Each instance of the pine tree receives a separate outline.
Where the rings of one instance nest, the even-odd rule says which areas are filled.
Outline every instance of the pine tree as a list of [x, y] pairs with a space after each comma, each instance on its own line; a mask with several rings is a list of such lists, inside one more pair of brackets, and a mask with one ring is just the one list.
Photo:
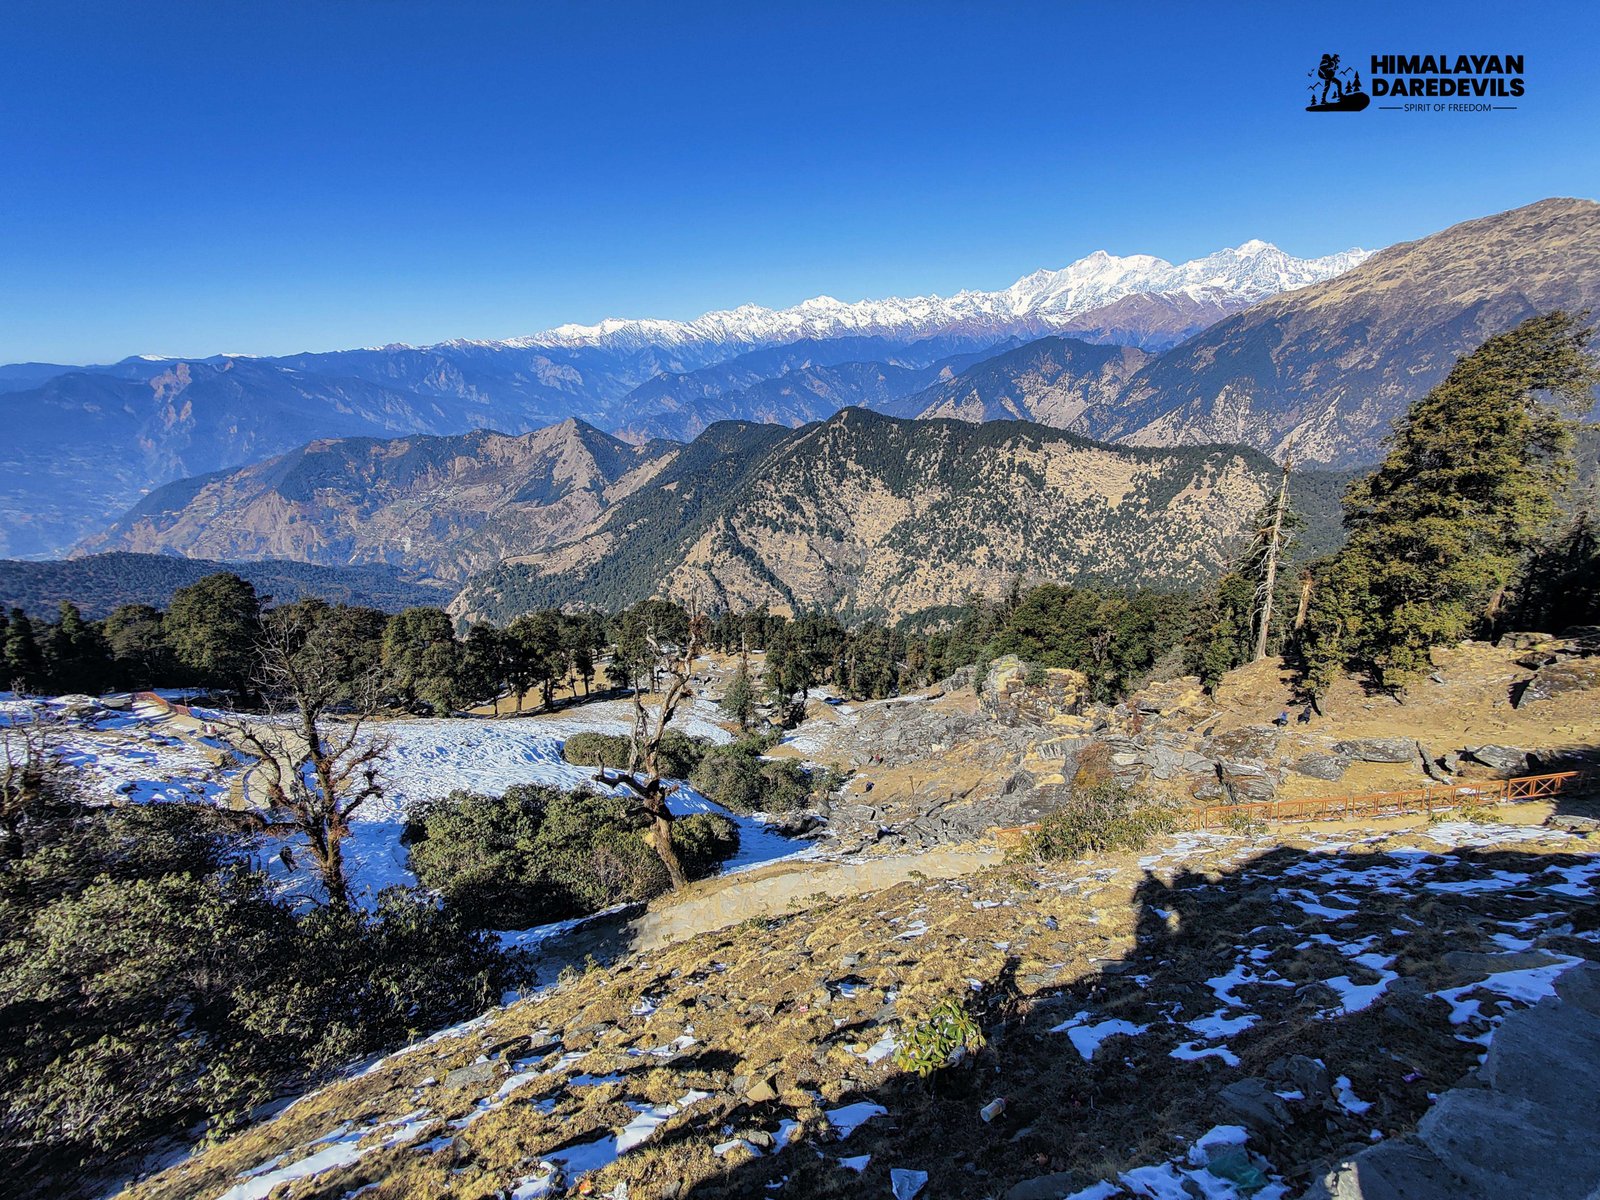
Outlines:
[[7, 687], [19, 693], [33, 691], [44, 686], [46, 679], [43, 656], [40, 649], [32, 621], [21, 608], [13, 608], [7, 628], [4, 649], [4, 682]]
[[1590, 334], [1574, 317], [1559, 311], [1529, 319], [1458, 361], [1446, 379], [1413, 405], [1394, 432], [1386, 459], [1371, 476], [1352, 485], [1345, 499], [1348, 542], [1321, 573], [1302, 636], [1308, 686], [1319, 693], [1341, 666], [1363, 671], [1395, 693], [1429, 665], [1429, 648], [1465, 639], [1493, 617], [1522, 560], [1544, 537], [1557, 514], [1557, 498], [1570, 473], [1571, 413], [1587, 410], [1600, 374], [1583, 351]]
[[730, 681], [719, 703], [721, 710], [731, 718], [737, 721], [741, 730], [747, 730], [755, 714], [757, 698], [746, 661], [742, 663]]

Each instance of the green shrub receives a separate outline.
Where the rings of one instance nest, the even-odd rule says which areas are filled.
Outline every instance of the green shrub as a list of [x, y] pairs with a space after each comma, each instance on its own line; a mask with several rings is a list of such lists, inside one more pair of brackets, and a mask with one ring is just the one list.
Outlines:
[[269, 1099], [314, 1084], [358, 1059], [483, 1010], [513, 981], [510, 962], [486, 939], [425, 898], [391, 888], [370, 915], [322, 908], [298, 915], [242, 857], [243, 841], [214, 810], [180, 805], [96, 809], [60, 802], [29, 820], [16, 855], [0, 867], [0, 1146], [16, 1194], [78, 1195], [93, 1191], [96, 1173], [129, 1170], [158, 1140], [201, 1127], [209, 1138], [225, 1135]]
[[[632, 744], [629, 736], [585, 731], [569, 736], [563, 744], [563, 759], [574, 765], [602, 767], [617, 770], [628, 768], [631, 757]], [[687, 779], [699, 762], [709, 742], [669, 728], [664, 732], [658, 752], [660, 771], [664, 778]]]
[[562, 755], [567, 762], [576, 765], [622, 769], [628, 766], [631, 753], [631, 739], [627, 736], [585, 731], [570, 735], [563, 744]]
[[914, 1072], [924, 1078], [982, 1048], [986, 1041], [979, 1023], [962, 998], [950, 997], [936, 1005], [925, 1018], [905, 1031], [901, 1044], [894, 1051], [892, 1062], [902, 1070]]
[[800, 764], [792, 760], [763, 760], [760, 756], [767, 743], [760, 739], [749, 738], [729, 745], [708, 747], [688, 781], [704, 795], [732, 811], [748, 814], [754, 812], [783, 813], [806, 807], [810, 799], [813, 781]]
[[[516, 785], [499, 798], [459, 791], [418, 808], [405, 830], [411, 866], [423, 886], [442, 895], [447, 907], [476, 928], [521, 928], [593, 912], [621, 902], [645, 900], [666, 890], [670, 883], [658, 856], [642, 839], [643, 819], [635, 803], [626, 797], [582, 791], [568, 792], [537, 785]], [[738, 845], [737, 827], [724, 817], [698, 813], [674, 822], [673, 839], [690, 878], [711, 874]]]
[[667, 729], [663, 734], [658, 752], [661, 775], [674, 779], [688, 779], [698, 765], [705, 752], [711, 747], [706, 739], [692, 737], [678, 730]]
[[1027, 839], [1026, 855], [1041, 860], [1078, 858], [1085, 854], [1107, 851], [1143, 849], [1153, 837], [1177, 829], [1180, 813], [1175, 806], [1152, 799], [1139, 791], [1108, 782], [1077, 790], [1067, 805], [1042, 819], [1037, 830]]

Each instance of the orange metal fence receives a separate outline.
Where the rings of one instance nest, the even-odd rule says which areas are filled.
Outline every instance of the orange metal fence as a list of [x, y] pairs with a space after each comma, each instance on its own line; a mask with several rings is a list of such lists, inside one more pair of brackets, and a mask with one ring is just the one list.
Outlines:
[[[1193, 809], [1186, 825], [1191, 829], [1223, 827], [1240, 821], [1296, 822], [1437, 813], [1463, 807], [1496, 805], [1600, 790], [1600, 772], [1570, 771], [1451, 785], [1437, 784], [1415, 789], [1359, 793], [1312, 798], [1210, 805]], [[1031, 824], [993, 829], [992, 834], [1002, 849], [1021, 849], [1038, 824]]]
[[1566, 771], [1494, 781], [1479, 781], [1463, 784], [1435, 784], [1416, 789], [1376, 792], [1312, 798], [1208, 805], [1194, 812], [1192, 828], [1216, 827], [1242, 820], [1278, 822], [1330, 820], [1437, 812], [1468, 806], [1486, 806], [1567, 795], [1595, 788], [1600, 781], [1594, 774], [1581, 771]]

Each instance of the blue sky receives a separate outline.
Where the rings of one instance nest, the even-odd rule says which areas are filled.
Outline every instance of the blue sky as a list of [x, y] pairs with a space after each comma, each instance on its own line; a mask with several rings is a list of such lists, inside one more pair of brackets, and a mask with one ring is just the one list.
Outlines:
[[[0, 361], [109, 361], [131, 353], [263, 353], [517, 334], [608, 315], [681, 317], [749, 301], [780, 307], [823, 292], [846, 300], [996, 286], [1098, 249], [1182, 259], [1259, 236], [1301, 256], [1385, 244], [1551, 195], [1600, 196], [1594, 54], [1600, 43], [1600, 7], [1592, 3], [1410, 5], [898, 3], [457, 3], [373, 0], [87, 3], [11, 0], [0, 11]], [[1518, 111], [1475, 116], [1303, 113], [1305, 75], [1325, 49], [1362, 64], [1371, 52], [1525, 53], [1529, 93]]]

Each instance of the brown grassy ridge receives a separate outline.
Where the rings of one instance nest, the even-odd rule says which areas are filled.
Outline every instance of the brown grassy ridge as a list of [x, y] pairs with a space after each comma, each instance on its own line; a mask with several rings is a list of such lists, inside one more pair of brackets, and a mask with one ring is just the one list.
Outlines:
[[[1597, 958], [1592, 900], [1547, 891], [1545, 869], [1590, 860], [1596, 839], [1553, 832], [1465, 851], [1451, 850], [1449, 836], [1418, 828], [1386, 832], [1337, 852], [1313, 829], [1277, 844], [1240, 838], [1192, 839], [1163, 858], [1110, 855], [1079, 864], [1009, 864], [954, 881], [911, 880], [886, 890], [611, 961], [460, 1033], [404, 1054], [296, 1103], [280, 1116], [130, 1190], [134, 1197], [216, 1196], [278, 1155], [293, 1163], [345, 1122], [357, 1129], [427, 1110], [416, 1139], [286, 1187], [283, 1197], [412, 1196], [494, 1197], [537, 1173], [543, 1157], [618, 1129], [636, 1116], [630, 1102], [672, 1103], [693, 1088], [710, 1094], [667, 1120], [647, 1142], [579, 1185], [603, 1195], [625, 1181], [632, 1197], [843, 1196], [887, 1193], [889, 1166], [929, 1170], [932, 1196], [992, 1196], [1023, 1177], [1064, 1170], [1085, 1184], [1123, 1168], [1162, 1160], [1219, 1119], [1216, 1092], [1242, 1076], [1265, 1076], [1290, 1053], [1319, 1057], [1375, 1107], [1358, 1118], [1330, 1104], [1308, 1105], [1266, 1148], [1285, 1177], [1303, 1181], [1318, 1162], [1368, 1138], [1411, 1129], [1433, 1093], [1452, 1085], [1477, 1058], [1427, 992], [1465, 982], [1445, 955], [1465, 950], [1505, 953], [1492, 939], [1534, 912], [1553, 913], [1535, 932], [1538, 950]], [[969, 1065], [924, 1082], [862, 1052], [951, 995], [969, 996], [990, 1041]], [[1303, 911], [1293, 896], [1321, 900], [1354, 886], [1318, 879], [1328, 858], [1357, 870], [1406, 850], [1439, 882], [1516, 873], [1535, 881], [1513, 892], [1359, 891], [1360, 908], [1337, 920]], [[1227, 971], [1252, 946], [1273, 973], [1295, 985], [1241, 988], [1259, 1023], [1227, 1041], [1241, 1065], [1171, 1059], [1170, 1050], [1194, 1035], [1176, 1026], [1219, 1007], [1206, 981]], [[1402, 979], [1374, 1006], [1349, 1016], [1326, 1017], [1338, 997], [1325, 980], [1377, 978], [1311, 935], [1370, 942]], [[1082, 1010], [1152, 1026], [1143, 1036], [1112, 1039], [1088, 1062], [1052, 1027]], [[861, 1100], [889, 1110], [842, 1143], [832, 1141], [824, 1111]], [[774, 1154], [712, 1150], [737, 1136], [759, 1142], [795, 1121], [801, 1143]], [[459, 1131], [453, 1129], [517, 1071], [544, 1069]], [[998, 1095], [1008, 1101], [1002, 1117], [986, 1125], [976, 1110]], [[839, 1157], [871, 1154], [865, 1176], [840, 1167]], [[682, 1037], [695, 1040], [663, 1055], [645, 1053]], [[577, 1074], [619, 1080], [574, 1086]]]

